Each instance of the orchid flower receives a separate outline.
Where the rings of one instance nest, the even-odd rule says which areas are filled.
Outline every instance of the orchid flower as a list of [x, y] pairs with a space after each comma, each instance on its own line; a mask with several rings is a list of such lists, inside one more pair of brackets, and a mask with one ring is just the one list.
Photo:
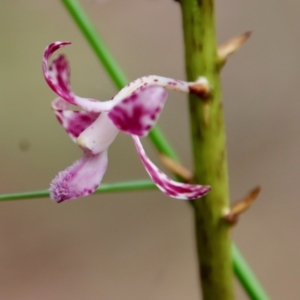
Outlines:
[[[111, 100], [101, 102], [93, 99], [79, 97], [73, 93], [70, 87], [70, 71], [68, 63], [64, 55], [59, 55], [48, 67], [48, 60], [56, 50], [71, 43], [69, 42], [56, 42], [49, 45], [45, 50], [43, 60], [43, 69], [44, 77], [48, 85], [58, 96], [52, 103], [52, 107], [58, 120], [74, 142], [83, 150], [83, 157], [55, 177], [50, 186], [50, 194], [52, 199], [59, 203], [63, 201], [89, 195], [93, 193], [99, 185], [106, 171], [108, 162], [107, 151], [119, 132], [121, 131], [131, 135], [141, 161], [152, 180], [162, 192], [171, 197], [186, 200], [195, 199], [203, 196], [209, 192], [210, 186], [195, 185], [177, 182], [166, 176], [147, 156], [139, 138], [147, 135], [156, 122], [167, 98], [167, 89], [190, 93], [199, 93], [207, 91], [209, 85], [204, 77], [195, 82], [186, 82], [158, 76], [148, 76], [142, 77], [130, 83], [116, 94]], [[70, 110], [69, 104], [79, 107], [80, 111]]]

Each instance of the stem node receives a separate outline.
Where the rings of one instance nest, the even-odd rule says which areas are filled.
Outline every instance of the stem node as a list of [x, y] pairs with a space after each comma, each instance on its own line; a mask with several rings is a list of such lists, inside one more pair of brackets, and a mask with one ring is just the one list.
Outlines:
[[190, 94], [192, 94], [196, 95], [201, 98], [201, 99], [206, 100], [211, 96], [211, 90], [208, 81], [205, 77], [199, 77], [194, 84], [193, 84], [189, 86], [189, 90]]

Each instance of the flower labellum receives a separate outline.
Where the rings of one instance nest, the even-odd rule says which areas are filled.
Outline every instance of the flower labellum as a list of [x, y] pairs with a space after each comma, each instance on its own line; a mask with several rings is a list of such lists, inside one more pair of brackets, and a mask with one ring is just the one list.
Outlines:
[[[209, 91], [208, 84], [206, 78], [201, 78], [195, 82], [187, 82], [153, 75], [142, 77], [130, 83], [122, 89], [110, 100], [101, 102], [93, 99], [80, 97], [73, 93], [70, 87], [70, 72], [68, 63], [64, 55], [60, 55], [48, 66], [48, 60], [56, 50], [70, 44], [69, 42], [56, 42], [49, 45], [45, 50], [43, 60], [43, 71], [46, 82], [49, 86], [58, 96], [52, 103], [52, 107], [58, 120], [74, 142], [78, 144], [83, 151], [83, 157], [56, 176], [50, 184], [50, 194], [52, 199], [59, 203], [68, 200], [92, 194], [100, 184], [106, 171], [108, 162], [107, 155], [107, 150], [120, 131], [131, 135], [141, 161], [150, 177], [160, 190], [168, 196], [179, 199], [188, 200], [200, 198], [209, 192], [210, 186], [195, 185], [177, 182], [171, 179], [155, 166], [146, 154], [139, 138], [148, 134], [157, 121], [167, 99], [167, 89], [188, 93], [199, 91]], [[74, 111], [69, 108], [70, 104], [79, 107], [81, 111]]]

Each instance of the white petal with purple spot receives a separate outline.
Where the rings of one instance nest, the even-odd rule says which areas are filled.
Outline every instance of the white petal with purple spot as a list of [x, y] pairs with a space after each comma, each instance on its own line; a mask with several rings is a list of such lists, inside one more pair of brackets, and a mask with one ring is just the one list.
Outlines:
[[63, 127], [69, 135], [74, 142], [76, 142], [77, 137], [88, 127], [99, 117], [99, 113], [88, 112], [84, 111], [76, 111], [68, 110], [68, 103], [62, 99], [58, 98], [52, 102], [52, 107], [57, 118], [59, 122]]
[[155, 124], [158, 118], [160, 113], [163, 108], [167, 98], [167, 92], [164, 88], [157, 86], [150, 85], [150, 86], [140, 88], [134, 92], [128, 97], [124, 98], [121, 102], [116, 105], [109, 111], [108, 115], [118, 129], [126, 133], [141, 136], [146, 136]]
[[148, 158], [140, 141], [139, 137], [132, 135], [137, 151], [145, 168], [148, 173], [150, 177], [160, 190], [167, 195], [173, 198], [184, 200], [191, 200], [199, 198], [206, 195], [210, 190], [209, 186], [196, 185], [177, 182], [171, 179], [154, 165], [152, 161]]
[[58, 49], [65, 46], [70, 44], [70, 42], [56, 42], [51, 44], [46, 48], [44, 52], [43, 63], [43, 69], [44, 77], [50, 88], [60, 97], [69, 103], [77, 106], [87, 111], [99, 113], [100, 112], [109, 110], [113, 105], [112, 101], [100, 102], [96, 100], [88, 98], [84, 98], [80, 97], [73, 93], [70, 87], [70, 71], [68, 62], [64, 55], [60, 55], [55, 59], [54, 59], [52, 63], [48, 68], [48, 61], [53, 53]]

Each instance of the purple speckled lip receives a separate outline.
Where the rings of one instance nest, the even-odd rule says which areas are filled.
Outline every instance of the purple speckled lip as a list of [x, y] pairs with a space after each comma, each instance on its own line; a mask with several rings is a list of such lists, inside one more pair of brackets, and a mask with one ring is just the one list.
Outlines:
[[[50, 184], [50, 194], [52, 199], [59, 203], [68, 200], [92, 194], [99, 185], [106, 171], [108, 162], [107, 157], [107, 150], [117, 135], [121, 131], [131, 135], [141, 160], [150, 177], [162, 192], [173, 198], [187, 200], [195, 199], [203, 196], [209, 192], [210, 187], [206, 186], [180, 183], [172, 180], [154, 165], [145, 152], [139, 138], [147, 135], [157, 121], [167, 99], [167, 89], [189, 93], [192, 87], [196, 85], [208, 90], [208, 83], [204, 77], [195, 82], [186, 82], [153, 75], [142, 77], [130, 83], [116, 94], [111, 100], [101, 102], [94, 99], [80, 97], [73, 93], [70, 86], [70, 71], [68, 62], [64, 55], [59, 55], [49, 67], [47, 62], [56, 50], [70, 44], [69, 42], [56, 42], [49, 45], [44, 52], [43, 63], [44, 78], [49, 86], [58, 96], [52, 103], [52, 107], [59, 122], [74, 142], [78, 144], [83, 151], [83, 157], [72, 165], [57, 175]], [[69, 104], [79, 107], [81, 111], [70, 110]]]

